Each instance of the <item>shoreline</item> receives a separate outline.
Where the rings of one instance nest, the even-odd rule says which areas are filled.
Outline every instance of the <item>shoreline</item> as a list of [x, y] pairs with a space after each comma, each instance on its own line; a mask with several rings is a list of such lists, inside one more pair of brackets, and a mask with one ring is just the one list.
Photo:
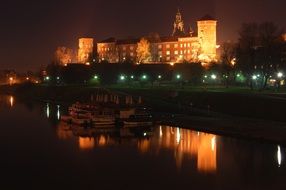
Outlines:
[[[73, 103], [77, 100], [89, 100], [91, 94], [102, 92], [109, 90], [113, 92], [132, 95], [133, 96], [142, 96], [144, 103], [151, 108], [159, 116], [160, 124], [171, 125], [175, 125], [179, 127], [194, 130], [225, 136], [275, 144], [286, 146], [286, 121], [272, 120], [268, 118], [264, 118], [250, 117], [246, 115], [231, 115], [201, 108], [191, 107], [190, 106], [176, 103], [178, 99], [183, 102], [184, 98], [188, 99], [188, 92], [181, 92], [184, 96], [173, 98], [161, 96], [166, 91], [155, 90], [155, 94], [153, 89], [138, 89], [124, 89], [85, 87], [74, 86], [64, 87], [34, 86], [29, 86], [27, 87], [10, 87], [5, 92], [1, 86], [1, 94], [9, 94], [18, 98], [23, 102], [28, 101], [47, 102], [68, 104]], [[204, 96], [218, 100], [221, 104], [225, 104], [223, 97], [232, 96], [228, 93], [214, 94], [211, 93], [206, 95], [205, 92], [190, 92], [189, 95], [198, 98]], [[271, 101], [276, 105], [280, 102], [286, 103], [286, 99], [275, 96]], [[234, 97], [238, 98], [238, 102], [243, 101], [245, 97], [251, 96], [243, 94], [241, 96], [235, 93]], [[160, 118], [165, 114], [170, 115], [175, 114], [176, 118]], [[264, 102], [264, 95], [254, 97], [262, 98]], [[221, 94], [223, 98], [219, 97]], [[279, 106], [285, 106], [283, 104]]]

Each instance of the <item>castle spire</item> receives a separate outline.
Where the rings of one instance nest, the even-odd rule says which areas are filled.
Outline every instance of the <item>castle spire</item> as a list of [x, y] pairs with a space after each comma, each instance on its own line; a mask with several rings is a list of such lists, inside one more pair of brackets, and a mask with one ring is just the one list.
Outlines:
[[176, 17], [173, 27], [174, 25], [173, 32], [172, 36], [181, 36], [185, 35], [184, 24], [181, 13], [179, 7], [176, 15]]

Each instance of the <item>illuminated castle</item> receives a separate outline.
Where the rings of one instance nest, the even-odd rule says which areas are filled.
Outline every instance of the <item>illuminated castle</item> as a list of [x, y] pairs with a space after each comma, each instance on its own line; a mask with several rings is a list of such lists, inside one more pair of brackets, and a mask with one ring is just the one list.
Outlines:
[[[197, 34], [195, 37], [193, 29], [186, 33], [182, 16], [178, 9], [173, 27], [173, 31], [171, 35], [166, 37], [158, 36], [145, 37], [149, 43], [148, 49], [150, 56], [146, 59], [144, 63], [168, 63], [172, 64], [177, 63], [181, 63], [185, 61], [192, 62], [202, 62], [203, 65], [215, 61], [217, 56], [217, 39], [216, 35], [217, 25], [217, 21], [209, 16], [205, 16], [197, 21]], [[140, 39], [133, 39], [117, 40], [114, 38], [109, 38], [109, 39], [102, 41], [97, 44], [97, 49], [100, 61], [107, 61], [110, 63], [116, 63], [128, 60], [139, 63], [138, 59], [137, 50], [140, 45]]]
[[[206, 64], [217, 61], [217, 21], [209, 16], [205, 16], [197, 21], [197, 32], [194, 32], [191, 28], [187, 33], [184, 27], [184, 22], [180, 10], [177, 11], [173, 27], [173, 31], [171, 35], [166, 37], [155, 35], [142, 38], [118, 40], [114, 38], [110, 38], [100, 42], [94, 48], [94, 42], [93, 38], [80, 38], [77, 58], [78, 63], [89, 64], [96, 48], [97, 50], [98, 58], [100, 62], [105, 61], [112, 63], [124, 62], [125, 61], [130, 61], [138, 63], [168, 63], [170, 64], [186, 62], [201, 62], [202, 64]], [[148, 57], [145, 59], [141, 59], [141, 55], [138, 54], [143, 51]]]
[[84, 64], [88, 62], [91, 56], [94, 51], [94, 42], [93, 38], [81, 38], [79, 39], [79, 43], [78, 56], [77, 54], [78, 59], [78, 63], [84, 63]]

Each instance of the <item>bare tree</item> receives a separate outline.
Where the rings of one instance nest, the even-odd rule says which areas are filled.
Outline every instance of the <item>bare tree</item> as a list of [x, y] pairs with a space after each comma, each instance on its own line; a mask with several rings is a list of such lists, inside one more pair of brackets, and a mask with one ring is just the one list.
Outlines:
[[221, 65], [224, 79], [226, 87], [228, 87], [231, 79], [232, 70], [233, 72], [236, 62], [236, 45], [233, 43], [229, 42], [225, 42], [222, 46], [221, 61]]
[[243, 24], [240, 31], [239, 35], [240, 35], [237, 52], [237, 64], [238, 68], [247, 73], [249, 81], [252, 88], [253, 81], [250, 77], [254, 74], [258, 74], [262, 76], [259, 78], [260, 88], [265, 89], [268, 81], [272, 73], [278, 68], [281, 63], [283, 53], [282, 48], [283, 45], [282, 40], [282, 30], [272, 22], [265, 22], [260, 24], [253, 23]]
[[55, 53], [55, 63], [60, 65], [64, 65], [72, 62], [73, 58], [73, 50], [66, 47], [61, 46], [63, 47], [58, 47]]

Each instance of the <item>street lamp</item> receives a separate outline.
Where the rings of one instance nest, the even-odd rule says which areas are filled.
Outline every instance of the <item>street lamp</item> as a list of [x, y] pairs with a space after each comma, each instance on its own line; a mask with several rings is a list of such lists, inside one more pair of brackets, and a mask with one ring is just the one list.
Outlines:
[[211, 77], [214, 81], [215, 80], [217, 79], [217, 76], [214, 74], [212, 74]]
[[158, 75], [158, 79], [162, 79], [162, 76], [160, 75]]
[[147, 79], [147, 75], [143, 75], [142, 78], [143, 79], [145, 79], [143, 80]]
[[181, 79], [181, 75], [179, 73], [176, 77], [178, 80]]
[[95, 74], [94, 79], [97, 80], [98, 78], [97, 74], [96, 76]]
[[133, 74], [130, 78], [133, 79], [134, 79], [134, 78]]
[[282, 78], [283, 77], [283, 73], [282, 72], [278, 72], [277, 75], [278, 78]]
[[258, 76], [254, 75], [252, 77], [253, 80], [257, 80]]
[[125, 76], [123, 75], [121, 75], [120, 78], [121, 81], [124, 81], [125, 80]]

